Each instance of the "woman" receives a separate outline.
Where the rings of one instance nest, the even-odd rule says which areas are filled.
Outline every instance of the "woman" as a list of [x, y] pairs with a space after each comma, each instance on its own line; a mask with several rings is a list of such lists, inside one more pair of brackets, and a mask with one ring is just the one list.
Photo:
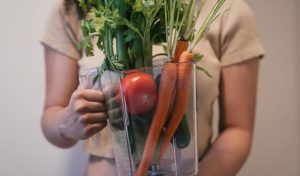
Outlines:
[[[205, 57], [201, 65], [207, 68], [212, 75], [213, 79], [208, 78], [200, 72], [197, 73], [197, 101], [201, 110], [197, 112], [198, 118], [198, 128], [199, 176], [232, 176], [237, 174], [246, 160], [250, 152], [253, 134], [256, 95], [259, 61], [265, 54], [256, 32], [255, 23], [251, 10], [243, 0], [227, 0], [230, 10], [222, 15], [205, 38], [195, 49], [203, 53]], [[101, 175], [117, 175], [112, 146], [111, 133], [107, 121], [107, 111], [105, 107], [103, 93], [95, 90], [78, 88], [78, 74], [98, 65], [102, 62], [103, 54], [98, 50], [93, 58], [88, 58], [80, 51], [75, 48], [82, 37], [80, 31], [80, 20], [82, 14], [78, 7], [77, 0], [60, 0], [51, 13], [44, 38], [42, 40], [45, 50], [46, 74], [46, 93], [45, 106], [42, 121], [42, 129], [47, 139], [56, 146], [64, 148], [72, 147], [79, 140], [87, 139], [100, 130], [102, 134], [102, 149], [94, 149], [90, 143], [86, 143], [85, 149], [91, 155], [86, 170], [86, 176]], [[212, 132], [212, 104], [219, 98], [220, 120], [220, 125], [218, 137], [215, 141], [211, 142]]]

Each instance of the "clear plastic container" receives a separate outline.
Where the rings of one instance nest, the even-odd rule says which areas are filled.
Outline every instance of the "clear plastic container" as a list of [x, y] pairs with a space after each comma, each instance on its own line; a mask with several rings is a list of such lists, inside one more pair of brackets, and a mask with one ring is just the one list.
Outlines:
[[[144, 110], [142, 109], [143, 105], [140, 106], [138, 98], [139, 90], [138, 88], [136, 92], [136, 98], [134, 97], [128, 98], [128, 94], [125, 95], [124, 79], [129, 75], [144, 72], [155, 81], [157, 92], [159, 92], [160, 76], [163, 64], [157, 66], [119, 72], [105, 71], [100, 78], [100, 86], [104, 94], [106, 99], [110, 125], [112, 130], [114, 145], [114, 152], [119, 176], [135, 176], [136, 171], [138, 168], [144, 151], [144, 147], [149, 131], [152, 122], [152, 118], [156, 108], [156, 100], [153, 105]], [[192, 64], [191, 79], [189, 87], [190, 92], [188, 102], [183, 119], [169, 144], [168, 148], [161, 158], [159, 157], [160, 151], [160, 143], [166, 127], [161, 132], [158, 144], [153, 155], [151, 164], [146, 175], [151, 176], [189, 176], [196, 175], [198, 171], [197, 135], [196, 99], [196, 88], [195, 75], [196, 77], [195, 63], [180, 63], [176, 65], [178, 67], [182, 64]], [[145, 85], [140, 87], [140, 91], [150, 85]], [[145, 98], [149, 100], [148, 94]], [[135, 112], [133, 109], [137, 110], [139, 112]]]

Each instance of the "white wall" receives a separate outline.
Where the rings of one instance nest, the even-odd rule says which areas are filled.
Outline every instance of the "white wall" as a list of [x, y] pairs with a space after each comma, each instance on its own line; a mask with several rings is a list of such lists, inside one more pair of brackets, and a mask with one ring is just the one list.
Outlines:
[[[0, 31], [0, 78], [1, 82], [0, 89], [0, 175], [7, 176], [36, 176], [40, 175], [47, 176], [81, 176], [86, 156], [82, 151], [80, 145], [72, 149], [62, 150], [51, 146], [42, 135], [40, 127], [40, 119], [44, 95], [44, 67], [42, 47], [39, 45], [38, 41], [43, 32], [44, 22], [51, 6], [55, 0], [29, 0], [25, 1], [16, 0], [12, 1], [2, 1], [0, 7], [1, 26]], [[239, 175], [244, 176], [280, 176], [284, 175], [293, 176], [300, 176], [300, 139], [299, 135], [300, 129], [300, 92], [300, 79], [295, 77], [300, 76], [299, 43], [294, 36], [300, 36], [299, 27], [296, 31], [296, 3], [300, 0], [248, 0], [256, 13], [259, 29], [268, 54], [262, 63], [260, 79], [258, 107], [254, 145], [252, 153], [245, 167]]]
[[51, 146], [42, 135], [40, 127], [40, 119], [43, 105], [44, 93], [44, 67], [43, 52], [42, 48], [38, 42], [42, 34], [44, 26], [44, 22], [47, 17], [50, 7], [54, 4], [55, 0], [29, 0], [25, 1], [21, 0], [7, 1], [1, 1], [0, 10], [0, 67], [0, 131], [0, 176], [16, 176], [20, 175], [25, 176], [64, 176], [68, 175], [72, 176], [81, 175], [80, 172], [72, 172], [70, 162], [77, 170], [82, 170], [85, 159], [82, 151], [76, 154], [79, 158], [73, 158], [75, 151], [81, 151], [79, 146], [75, 149], [64, 151]]
[[300, 0], [248, 0], [254, 11], [257, 17], [258, 27], [267, 51], [267, 56], [262, 62], [260, 77], [259, 94], [256, 127], [254, 144], [252, 154], [246, 166], [240, 174], [242, 176], [300, 176], [300, 95], [300, 53], [299, 49], [300, 23], [300, 15], [299, 10], [300, 4]]

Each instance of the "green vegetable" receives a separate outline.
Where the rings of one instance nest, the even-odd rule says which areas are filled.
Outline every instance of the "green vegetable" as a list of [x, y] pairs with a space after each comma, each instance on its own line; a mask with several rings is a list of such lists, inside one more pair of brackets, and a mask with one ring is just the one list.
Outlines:
[[[94, 42], [98, 48], [104, 52], [105, 56], [104, 60], [98, 71], [98, 76], [94, 78], [94, 83], [105, 70], [119, 71], [144, 67], [151, 67], [153, 58], [152, 49], [154, 44], [163, 44], [166, 53], [158, 54], [160, 55], [167, 54], [170, 58], [174, 55], [177, 41], [181, 39], [185, 40], [189, 42], [189, 50], [190, 52], [205, 35], [214, 21], [220, 16], [220, 9], [226, 0], [218, 0], [199, 30], [195, 30], [196, 22], [205, 3], [205, 0], [200, 0], [200, 5], [194, 0], [93, 0], [78, 0], [80, 6], [86, 14], [86, 18], [81, 23], [83, 38], [79, 46], [84, 50], [87, 56], [93, 56], [94, 52], [93, 47]], [[139, 118], [130, 117], [129, 125], [127, 129], [133, 155], [138, 159], [142, 155], [143, 149], [151, 121], [152, 113], [147, 117], [137, 117]], [[190, 144], [191, 136], [186, 116], [185, 116], [174, 135], [177, 148], [184, 148]], [[120, 121], [120, 117], [115, 116], [113, 123], [115, 129]], [[202, 66], [197, 66], [197, 69], [201, 70], [208, 75], [210, 74]], [[203, 57], [199, 55], [194, 60], [199, 60]]]
[[186, 148], [190, 143], [191, 139], [191, 135], [188, 122], [188, 118], [185, 114], [184, 116], [174, 135], [173, 138], [175, 138], [176, 143], [176, 147], [180, 149]]
[[[93, 39], [98, 38], [97, 47], [104, 51], [106, 61], [104, 61], [101, 67], [100, 73], [107, 69], [112, 70], [119, 70], [132, 69], [147, 66], [152, 66], [152, 49], [154, 42], [164, 42], [165, 40], [164, 36], [155, 34], [157, 29], [164, 29], [164, 25], [159, 17], [163, 4], [163, 0], [109, 0], [111, 1], [103, 0], [79, 0], [79, 3], [83, 10], [88, 14], [86, 19], [82, 21], [81, 26], [84, 38], [80, 45], [85, 51], [87, 56], [93, 56]], [[114, 49], [114, 39], [116, 39], [116, 52]], [[151, 30], [154, 26], [156, 30]]]
[[[84, 38], [80, 45], [84, 49], [87, 56], [93, 56], [93, 39], [97, 39], [97, 47], [104, 51], [106, 60], [100, 68], [100, 75], [105, 69], [114, 70], [134, 69], [147, 66], [152, 66], [152, 50], [153, 44], [163, 43], [166, 42], [165, 47], [168, 56], [172, 57], [175, 51], [177, 41], [181, 39], [189, 41], [189, 50], [191, 51], [196, 45], [205, 35], [209, 30], [211, 25], [221, 14], [220, 9], [226, 0], [218, 0], [202, 25], [199, 30], [195, 30], [196, 22], [206, 1], [207, 0], [200, 0], [200, 3], [196, 3], [196, 0], [184, 1], [186, 0], [96, 0], [78, 0], [80, 6], [87, 14], [87, 18], [82, 21], [81, 26]], [[116, 52], [114, 49], [114, 39], [116, 39]]]
[[[192, 41], [190, 45], [190, 51], [196, 46], [199, 41], [203, 39], [209, 30], [214, 21], [221, 15], [220, 10], [226, 0], [218, 0], [215, 4], [211, 10], [209, 14], [200, 28], [196, 33], [195, 36]], [[198, 17], [200, 14], [200, 12], [198, 12]], [[193, 25], [195, 25], [194, 23]]]
[[135, 116], [131, 115], [129, 118], [129, 125], [127, 126], [128, 130], [128, 135], [130, 143], [131, 151], [135, 159], [140, 160], [142, 156], [147, 137], [149, 131], [153, 113], [150, 113], [145, 115]]

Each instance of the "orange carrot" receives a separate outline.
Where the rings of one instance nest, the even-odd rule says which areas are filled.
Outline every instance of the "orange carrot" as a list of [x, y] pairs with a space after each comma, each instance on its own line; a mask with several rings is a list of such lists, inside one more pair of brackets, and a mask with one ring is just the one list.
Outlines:
[[173, 63], [167, 63], [162, 67], [160, 86], [159, 88], [158, 99], [157, 105], [147, 138], [144, 149], [141, 161], [139, 165], [138, 169], [136, 173], [136, 176], [144, 176], [146, 175], [152, 161], [155, 150], [157, 146], [158, 140], [162, 130], [167, 118], [170, 108], [173, 96], [173, 93], [175, 89], [177, 77], [177, 64]]
[[187, 42], [189, 41], [183, 40], [178, 40], [176, 45], [174, 58], [173, 58], [172, 62], [176, 63], [178, 62], [180, 57], [182, 53], [182, 52], [187, 51], [189, 43]]
[[164, 134], [160, 151], [160, 160], [168, 148], [170, 142], [184, 115], [187, 106], [190, 93], [190, 83], [191, 79], [192, 69], [193, 54], [187, 51], [184, 51], [179, 58], [178, 69], [177, 85], [176, 86], [177, 90], [176, 91], [176, 95], [174, 104], [170, 117], [169, 121], [167, 125], [166, 130]]

